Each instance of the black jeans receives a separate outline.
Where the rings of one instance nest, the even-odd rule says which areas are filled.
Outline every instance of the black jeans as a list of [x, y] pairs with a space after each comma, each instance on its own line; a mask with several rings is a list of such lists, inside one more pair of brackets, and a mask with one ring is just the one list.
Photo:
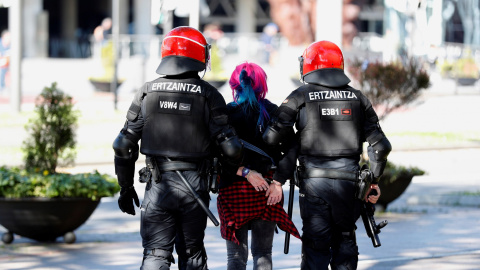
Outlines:
[[251, 229], [251, 245], [253, 261], [253, 270], [272, 270], [272, 251], [274, 232], [276, 224], [275, 222], [258, 219], [254, 220], [235, 231], [235, 234], [240, 244], [238, 245], [232, 241], [226, 241], [227, 247], [227, 258], [228, 262], [227, 267], [228, 270], [245, 270], [246, 268], [248, 257], [248, 238], [249, 224]]
[[[174, 257], [167, 255], [172, 253], [176, 241], [176, 237], [180, 237], [177, 242], [176, 248], [179, 256], [179, 269], [207, 269], [206, 255], [203, 242], [207, 219], [207, 215], [174, 172], [166, 172], [162, 174], [162, 178], [159, 183], [149, 182], [147, 185], [141, 211], [141, 227], [140, 232], [142, 237], [142, 241], [145, 251], [152, 250], [159, 250], [167, 252], [156, 252], [156, 254], [144, 254], [142, 266], [141, 270], [160, 269], [169, 269]], [[205, 180], [200, 177], [197, 172], [186, 171], [182, 173], [208, 207], [209, 199]]]

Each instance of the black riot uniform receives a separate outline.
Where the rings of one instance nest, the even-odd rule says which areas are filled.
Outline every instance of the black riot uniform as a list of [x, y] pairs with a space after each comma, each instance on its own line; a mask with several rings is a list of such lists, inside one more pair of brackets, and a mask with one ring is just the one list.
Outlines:
[[[378, 124], [378, 118], [370, 102], [360, 91], [348, 86], [349, 80], [343, 73], [343, 55], [336, 45], [327, 41], [312, 43], [305, 51], [301, 59], [301, 75], [306, 84], [293, 91], [284, 101], [277, 111], [275, 119], [264, 134], [264, 139], [271, 144], [275, 144], [282, 136], [283, 128], [295, 125], [297, 132], [297, 141], [294, 145], [296, 151], [290, 151], [288, 158], [292, 160], [282, 164], [290, 164], [290, 170], [294, 170], [296, 157], [299, 162], [298, 172], [300, 180], [299, 203], [303, 225], [301, 269], [328, 269], [328, 264], [333, 269], [356, 269], [358, 261], [358, 249], [354, 232], [356, 221], [359, 217], [360, 200], [356, 198], [359, 164], [363, 143], [368, 142], [368, 151], [370, 166], [376, 183], [383, 172], [391, 146]], [[273, 179], [282, 178], [282, 175], [275, 175]]]
[[[141, 232], [144, 255], [141, 269], [168, 269], [174, 260], [172, 253], [175, 245], [179, 260], [179, 269], [207, 269], [207, 258], [203, 241], [208, 216], [176, 172], [180, 172], [205, 205], [209, 204], [209, 193], [207, 179], [207, 171], [214, 147], [218, 147], [225, 158], [235, 162], [242, 154], [242, 146], [233, 129], [228, 126], [225, 99], [213, 86], [199, 78], [198, 72], [201, 68], [205, 69], [208, 57], [207, 44], [200, 32], [190, 27], [177, 27], [167, 34], [162, 45], [162, 62], [156, 72], [164, 76], [146, 83], [136, 94], [127, 114], [127, 121], [113, 145], [115, 152], [115, 165], [118, 182], [122, 188], [119, 200], [120, 209], [129, 214], [135, 215], [133, 202], [139, 205], [138, 199], [133, 186], [133, 179], [138, 152], [146, 155], [147, 167], [141, 170], [141, 178], [146, 180], [145, 195], [141, 205]], [[139, 139], [141, 143], [140, 149], [138, 145]], [[195, 49], [200, 55], [195, 55]]]

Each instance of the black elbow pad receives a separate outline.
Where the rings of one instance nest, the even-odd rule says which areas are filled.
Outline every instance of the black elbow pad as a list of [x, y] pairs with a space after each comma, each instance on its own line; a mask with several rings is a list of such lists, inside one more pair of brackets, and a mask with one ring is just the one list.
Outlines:
[[386, 160], [388, 156], [392, 149], [392, 147], [388, 139], [384, 136], [379, 142], [372, 146], [374, 153], [376, 157], [376, 160], [381, 161]]
[[386, 137], [383, 132], [379, 131], [377, 131], [368, 136], [367, 141], [370, 145], [372, 147], [374, 156], [376, 161], [381, 161], [386, 160], [388, 156], [392, 149], [392, 147], [389, 141]]
[[367, 140], [370, 145], [368, 153], [370, 166], [372, 172], [374, 177], [374, 183], [376, 183], [383, 173], [385, 167], [387, 163], [387, 158], [392, 149], [392, 147], [389, 141], [383, 133], [378, 131], [368, 137]]
[[129, 187], [133, 185], [133, 181], [135, 172], [135, 162], [138, 158], [139, 153], [138, 140], [135, 134], [129, 133], [128, 130], [123, 129], [119, 134], [113, 143], [113, 147], [115, 154], [114, 160], [115, 168], [115, 173], [116, 173], [118, 182], [121, 187]]
[[277, 121], [273, 121], [266, 129], [266, 130], [262, 136], [263, 139], [268, 145], [277, 146], [283, 141], [286, 135], [286, 127]]
[[139, 148], [138, 143], [133, 141], [127, 136], [123, 130], [121, 131], [113, 143], [113, 147], [115, 154], [116, 157], [124, 159], [136, 161], [138, 158], [139, 152]]
[[216, 136], [216, 142], [220, 149], [223, 155], [228, 159], [232, 161], [237, 161], [241, 159], [243, 155], [243, 149], [244, 147], [237, 135], [233, 129], [230, 129], [225, 132], [223, 132]]

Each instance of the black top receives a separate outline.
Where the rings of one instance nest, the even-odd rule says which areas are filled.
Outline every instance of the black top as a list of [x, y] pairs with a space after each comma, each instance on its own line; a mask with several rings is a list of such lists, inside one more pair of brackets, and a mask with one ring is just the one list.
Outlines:
[[[276, 147], [267, 145], [262, 138], [263, 133], [265, 128], [268, 124], [269, 119], [265, 119], [263, 127], [258, 125], [258, 118], [260, 113], [259, 108], [253, 108], [247, 105], [248, 103], [237, 104], [232, 102], [227, 105], [228, 122], [235, 130], [240, 139], [249, 143], [261, 149], [269, 155], [274, 160], [276, 167], [283, 156], [282, 151], [284, 147]], [[272, 164], [271, 159], [253, 151], [245, 148], [242, 165], [251, 169], [255, 170], [264, 175], [269, 172]], [[234, 181], [245, 181], [245, 178], [235, 175], [238, 168], [222, 169], [220, 187], [228, 186]], [[279, 107], [268, 100], [265, 100], [265, 106], [266, 110], [271, 117], [278, 108]]]

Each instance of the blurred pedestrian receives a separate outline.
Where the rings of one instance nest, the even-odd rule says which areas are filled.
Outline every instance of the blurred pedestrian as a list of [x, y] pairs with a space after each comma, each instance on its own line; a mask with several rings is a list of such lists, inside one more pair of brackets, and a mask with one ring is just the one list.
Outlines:
[[[249, 251], [248, 246], [248, 234], [251, 230], [251, 249], [253, 260], [253, 269], [272, 269], [272, 247], [275, 228], [277, 225], [283, 230], [299, 238], [301, 238], [295, 226], [283, 209], [283, 182], [272, 181], [272, 176], [276, 165], [282, 156], [282, 149], [269, 146], [262, 140], [262, 135], [270, 117], [278, 107], [265, 98], [268, 91], [266, 73], [261, 67], [253, 63], [246, 62], [237, 66], [233, 72], [229, 81], [233, 97], [233, 102], [227, 104], [229, 124], [233, 126], [244, 143], [254, 146], [264, 152], [244, 151], [242, 166], [229, 170], [223, 169], [220, 179], [220, 187], [217, 199], [217, 205], [221, 223], [221, 236], [226, 239], [227, 253], [227, 270], [234, 270], [246, 269]], [[290, 128], [290, 136], [294, 135], [293, 128]]]
[[102, 20], [101, 24], [96, 27], [93, 32], [94, 56], [107, 57], [105, 54], [111, 53], [110, 50], [111, 52], [112, 43], [110, 39], [110, 35], [112, 34], [112, 19], [109, 17], [107, 17]]
[[112, 32], [112, 19], [109, 17], [107, 17], [102, 20], [101, 24], [97, 26], [94, 30], [93, 34], [95, 39], [95, 41], [102, 43], [106, 42], [107, 39]]
[[279, 30], [277, 25], [274, 23], [268, 23], [263, 29], [260, 39], [262, 41], [263, 47], [263, 60], [265, 64], [272, 65], [274, 64], [273, 60], [276, 52], [278, 48], [277, 40], [275, 39], [277, 34]]
[[9, 87], [9, 69], [10, 65], [11, 45], [11, 36], [9, 31], [8, 30], [4, 30], [1, 34], [0, 41], [0, 92], [4, 92], [7, 87]]

